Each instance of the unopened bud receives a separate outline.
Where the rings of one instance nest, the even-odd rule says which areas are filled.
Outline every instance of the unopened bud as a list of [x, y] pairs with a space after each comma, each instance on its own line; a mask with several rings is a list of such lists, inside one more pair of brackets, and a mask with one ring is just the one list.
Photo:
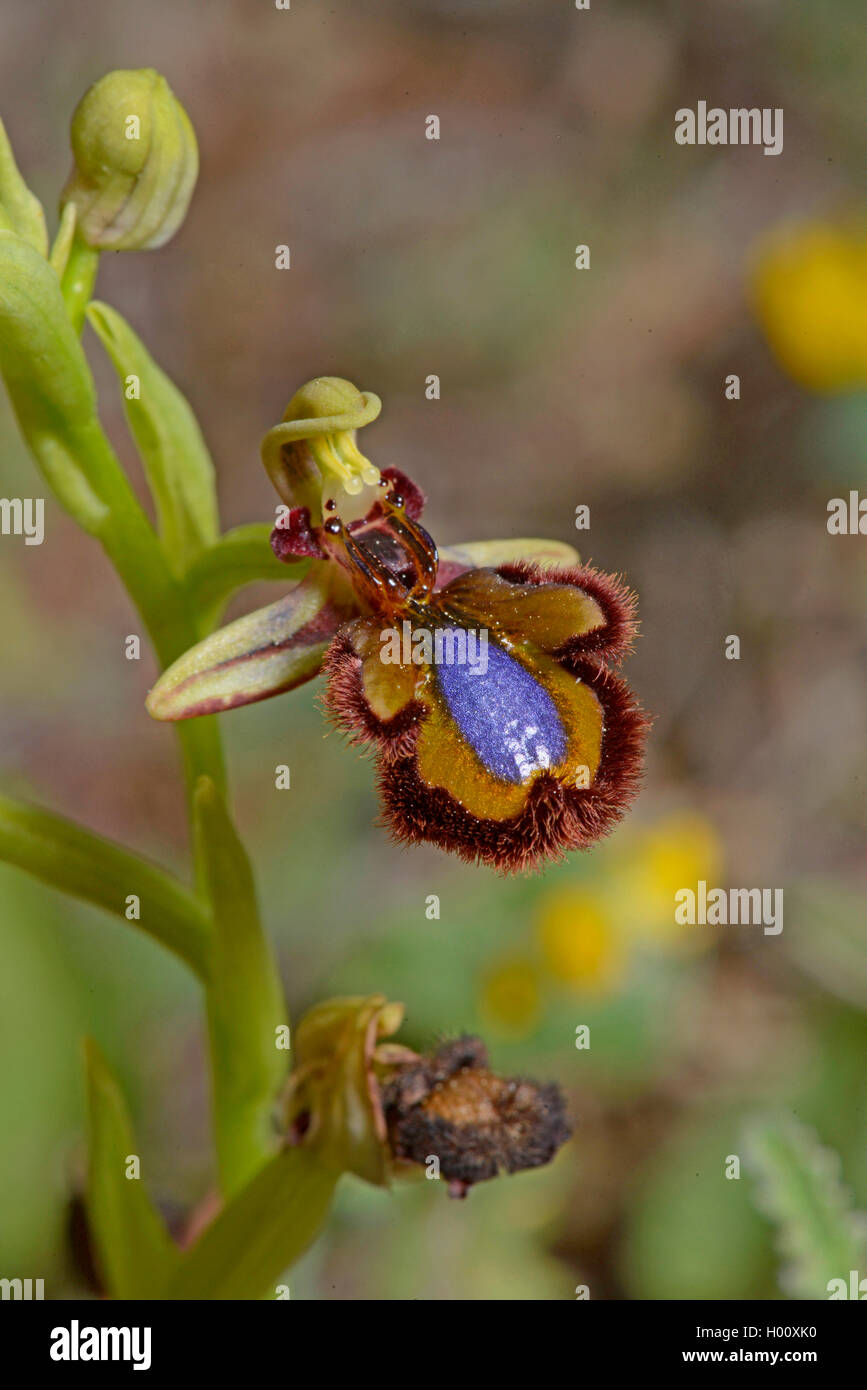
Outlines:
[[86, 92], [73, 115], [70, 135], [75, 165], [60, 200], [76, 206], [78, 235], [90, 246], [99, 250], [135, 250], [161, 247], [177, 231], [186, 214], [198, 173], [198, 149], [192, 124], [164, 78], [153, 69], [113, 71], [101, 79]]

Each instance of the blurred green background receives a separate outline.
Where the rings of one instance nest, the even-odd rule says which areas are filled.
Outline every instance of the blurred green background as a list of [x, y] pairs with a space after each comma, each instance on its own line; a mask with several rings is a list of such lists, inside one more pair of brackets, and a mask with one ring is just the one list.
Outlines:
[[[865, 913], [865, 539], [827, 534], [827, 500], [867, 486], [867, 382], [863, 360], [824, 372], [827, 354], [865, 308], [863, 241], [838, 264], [833, 248], [794, 255], [816, 294], [789, 293], [772, 249], [781, 226], [834, 226], [856, 214], [867, 143], [863, 90], [867, 37], [857, 0], [606, 4], [396, 0], [375, 5], [157, 0], [16, 1], [0, 15], [1, 110], [24, 174], [51, 210], [68, 169], [68, 118], [85, 88], [109, 68], [149, 65], [163, 71], [196, 125], [202, 158], [199, 186], [182, 232], [160, 253], [103, 257], [98, 294], [119, 307], [196, 407], [217, 462], [224, 526], [272, 517], [274, 501], [257, 445], [298, 385], [316, 374], [341, 374], [384, 397], [382, 420], [363, 435], [367, 454], [416, 476], [428, 493], [428, 526], [442, 542], [531, 534], [573, 541], [599, 567], [624, 573], [640, 595], [642, 634], [627, 675], [655, 716], [645, 789], [631, 818], [606, 844], [536, 879], [507, 881], [426, 850], [397, 849], [379, 827], [371, 767], [323, 725], [316, 687], [225, 717], [235, 803], [295, 1016], [328, 993], [381, 991], [406, 1003], [405, 1041], [423, 1048], [460, 1030], [484, 1034], [498, 1068], [562, 1082], [576, 1135], [551, 1168], [480, 1187], [462, 1204], [425, 1181], [385, 1194], [345, 1179], [329, 1230], [291, 1277], [293, 1299], [567, 1299], [584, 1282], [594, 1298], [780, 1298], [772, 1231], [754, 1207], [750, 1179], [725, 1180], [746, 1116], [782, 1104], [836, 1150], [855, 1200], [867, 1207], [867, 923]], [[0, 1274], [45, 1278], [48, 1297], [86, 1296], [68, 1241], [69, 1208], [83, 1170], [82, 1034], [98, 1038], [131, 1096], [150, 1191], [178, 1214], [205, 1195], [213, 1179], [200, 997], [180, 967], [137, 933], [0, 866]], [[44, 546], [2, 538], [1, 785], [179, 867], [186, 866], [183, 804], [173, 738], [143, 711], [154, 663], [124, 660], [124, 637], [139, 629], [102, 553], [49, 501]], [[785, 889], [785, 930], [676, 928], [672, 895], [703, 877], [711, 884]], [[697, 103], [784, 108], [785, 152], [676, 146], [673, 111]], [[0, 494], [42, 496], [4, 397], [0, 401]], [[88, 337], [108, 428], [144, 496], [113, 378]], [[243, 593], [234, 614], [276, 595], [263, 587]], [[274, 270], [274, 246], [291, 245], [292, 270]], [[291, 766], [291, 791], [274, 790], [276, 764]], [[591, 270], [574, 270], [576, 244], [591, 245]], [[574, 531], [577, 505], [591, 506], [590, 532]], [[427, 114], [441, 118], [440, 142], [423, 138]], [[741, 660], [725, 660], [726, 635], [740, 635]], [[724, 398], [727, 374], [740, 375], [741, 400]], [[425, 377], [440, 376], [441, 400], [425, 400]], [[575, 1049], [578, 1025], [591, 1025], [591, 1049]], [[440, 920], [425, 917], [428, 895], [440, 897]]]

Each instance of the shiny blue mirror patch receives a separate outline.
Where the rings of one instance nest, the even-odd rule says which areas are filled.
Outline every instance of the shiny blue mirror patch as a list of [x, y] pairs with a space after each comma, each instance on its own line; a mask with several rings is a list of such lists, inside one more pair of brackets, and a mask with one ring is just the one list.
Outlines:
[[464, 738], [491, 774], [501, 780], [521, 785], [536, 771], [555, 766], [563, 760], [567, 751], [566, 735], [554, 702], [548, 692], [525, 667], [493, 641], [488, 641], [486, 666], [463, 664], [439, 664], [434, 667], [437, 683], [451, 715]]

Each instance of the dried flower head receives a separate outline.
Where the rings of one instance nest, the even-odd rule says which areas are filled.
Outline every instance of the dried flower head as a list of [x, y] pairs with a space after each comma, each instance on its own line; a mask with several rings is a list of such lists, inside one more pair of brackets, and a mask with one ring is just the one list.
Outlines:
[[287, 1088], [282, 1123], [289, 1144], [311, 1146], [329, 1167], [351, 1172], [376, 1185], [387, 1185], [393, 1177], [435, 1161], [453, 1196], [464, 1196], [472, 1184], [548, 1163], [570, 1135], [562, 1096], [557, 1086], [500, 1077], [491, 1070], [487, 1051], [481, 1039], [466, 1036], [442, 1045], [430, 1056], [421, 1056], [398, 1044], [383, 1040], [399, 1026], [404, 1007], [378, 996], [329, 999], [305, 1015], [296, 1032], [296, 1065]]
[[417, 1062], [398, 1069], [383, 1091], [383, 1105], [392, 1153], [397, 1160], [425, 1165], [436, 1157], [441, 1175], [448, 1180], [450, 1195], [462, 1197], [476, 1183], [549, 1163], [571, 1132], [566, 1119], [562, 1094], [556, 1084], [541, 1085], [526, 1079], [504, 1079], [491, 1071], [485, 1044], [478, 1038], [466, 1036], [442, 1045], [431, 1057], [421, 1057]]

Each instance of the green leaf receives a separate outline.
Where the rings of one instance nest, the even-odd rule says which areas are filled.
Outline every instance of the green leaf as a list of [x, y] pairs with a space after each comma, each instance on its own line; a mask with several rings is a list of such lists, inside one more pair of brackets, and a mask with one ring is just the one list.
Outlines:
[[335, 585], [340, 579], [319, 565], [285, 597], [218, 630], [183, 655], [157, 680], [145, 704], [152, 717], [161, 720], [180, 720], [240, 707], [293, 688], [316, 676], [328, 646], [339, 624], [356, 611], [348, 599], [335, 597]]
[[87, 1198], [89, 1225], [94, 1239], [98, 1269], [109, 1294], [115, 1299], [157, 1299], [180, 1263], [180, 1251], [171, 1239], [161, 1218], [149, 1200], [143, 1180], [126, 1178], [127, 1158], [138, 1153], [127, 1109], [120, 1089], [94, 1041], [85, 1042], [85, 1055], [89, 1125], [89, 1164]]
[[252, 523], [229, 530], [214, 544], [200, 554], [191, 567], [187, 576], [187, 583], [197, 611], [206, 616], [208, 626], [217, 621], [227, 600], [239, 589], [252, 582], [271, 581], [285, 584], [300, 580], [308, 571], [311, 562], [304, 560], [288, 564], [277, 559], [270, 547], [271, 526], [261, 523]]
[[836, 1153], [822, 1145], [815, 1131], [788, 1117], [760, 1117], [747, 1125], [745, 1144], [748, 1164], [757, 1176], [756, 1205], [776, 1225], [780, 1252], [784, 1260], [779, 1284], [793, 1298], [827, 1299], [830, 1280], [843, 1279], [848, 1287], [849, 1271], [863, 1269], [867, 1255], [867, 1217], [853, 1209], [852, 1199], [840, 1180], [840, 1160]]
[[86, 315], [113, 363], [119, 378], [127, 420], [141, 457], [156, 506], [160, 532], [174, 572], [183, 574], [199, 552], [216, 541], [219, 532], [213, 463], [192, 410], [179, 389], [155, 363], [140, 339], [116, 310], [101, 302], [90, 303]]
[[140, 919], [131, 923], [177, 955], [202, 979], [207, 973], [209, 923], [203, 909], [184, 885], [151, 862], [50, 812], [0, 796], [0, 857], [54, 888], [89, 902], [124, 919], [126, 896], [134, 894], [140, 899]]
[[5, 225], [25, 240], [42, 256], [47, 255], [48, 241], [43, 210], [38, 200], [28, 188], [19, 171], [3, 123], [0, 119], [0, 209], [5, 215]]
[[97, 414], [93, 381], [77, 335], [68, 316], [58, 282], [49, 264], [21, 238], [0, 230], [0, 366], [23, 434], [47, 481], [63, 506], [86, 531], [98, 537], [145, 621], [163, 663], [170, 662], [194, 640], [195, 632], [185, 597], [168, 569], [161, 544], [150, 526], [102, 430]]
[[207, 1000], [214, 1099], [214, 1114], [221, 1184], [227, 1195], [244, 1185], [274, 1150], [273, 1113], [277, 1093], [286, 1078], [289, 1052], [278, 1047], [278, 1035], [287, 1023], [285, 1000], [269, 943], [260, 923], [251, 866], [221, 796], [210, 778], [202, 777], [196, 789], [194, 834], [207, 897], [212, 904], [213, 920]]
[[301, 1256], [315, 1238], [327, 1214], [339, 1174], [318, 1161], [315, 1155], [302, 1148], [289, 1148], [275, 1155], [221, 1212], [192, 1249], [184, 1254], [180, 1267], [164, 1294], [171, 1300], [230, 1300], [272, 1297], [281, 1275]]

